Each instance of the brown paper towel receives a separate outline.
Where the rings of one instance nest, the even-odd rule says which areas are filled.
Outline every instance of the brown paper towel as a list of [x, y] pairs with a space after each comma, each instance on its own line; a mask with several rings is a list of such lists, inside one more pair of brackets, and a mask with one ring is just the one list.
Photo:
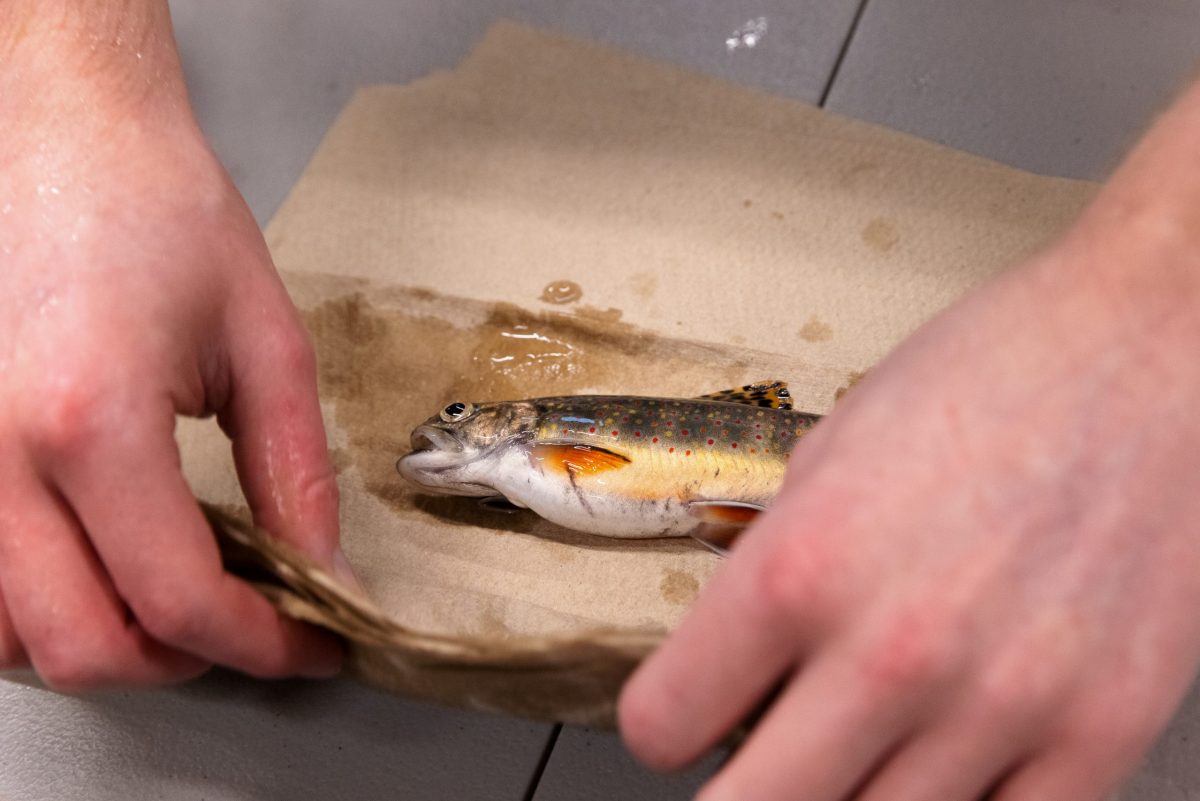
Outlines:
[[[395, 691], [529, 716], [604, 723], [621, 679], [683, 612], [720, 561], [686, 541], [621, 542], [564, 531], [528, 515], [487, 513], [465, 500], [414, 495], [393, 470], [414, 426], [446, 403], [580, 392], [693, 395], [764, 378], [788, 379], [801, 409], [827, 412], [836, 394], [921, 322], [975, 284], [1034, 251], [1068, 224], [1094, 193], [1092, 185], [1038, 177], [798, 104], [544, 32], [503, 23], [493, 28], [460, 68], [404, 87], [365, 88], [345, 110], [267, 233], [269, 244], [317, 345], [323, 408], [341, 485], [344, 546], [371, 597], [367, 607], [339, 595], [292, 556], [243, 532], [289, 593], [270, 591], [286, 610], [332, 626], [352, 640], [354, 665], [368, 681]], [[243, 505], [225, 443], [214, 426], [190, 421], [179, 429], [187, 473], [199, 497], [228, 508]], [[540, 301], [545, 285], [565, 278], [582, 286], [582, 301], [560, 307]]]

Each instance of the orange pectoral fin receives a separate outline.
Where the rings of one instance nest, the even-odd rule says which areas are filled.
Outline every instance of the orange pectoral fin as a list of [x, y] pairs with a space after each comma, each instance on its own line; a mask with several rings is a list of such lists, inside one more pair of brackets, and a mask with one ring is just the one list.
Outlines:
[[755, 519], [763, 511], [764, 507], [740, 502], [694, 501], [688, 505], [688, 512], [700, 522], [697, 528], [689, 533], [696, 539], [720, 555], [725, 555], [742, 533]]
[[531, 459], [538, 463], [563, 472], [573, 479], [580, 475], [590, 475], [624, 467], [630, 463], [630, 459], [618, 453], [605, 449], [583, 444], [555, 443], [539, 443], [532, 446], [530, 453]]

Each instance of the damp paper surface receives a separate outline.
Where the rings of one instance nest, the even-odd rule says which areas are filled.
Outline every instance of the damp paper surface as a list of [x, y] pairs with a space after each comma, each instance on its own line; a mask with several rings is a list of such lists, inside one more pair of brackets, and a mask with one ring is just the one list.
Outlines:
[[[509, 23], [495, 26], [457, 69], [407, 85], [364, 88], [348, 105], [266, 233], [273, 255], [316, 343], [322, 404], [341, 490], [344, 549], [368, 592], [365, 603], [347, 598], [320, 572], [249, 534], [241, 539], [278, 580], [270, 593], [288, 612], [321, 622], [351, 639], [352, 665], [363, 679], [391, 691], [526, 716], [607, 723], [622, 677], [682, 616], [721, 560], [690, 540], [622, 541], [564, 531], [531, 515], [483, 511], [470, 499], [422, 497], [400, 479], [394, 466], [415, 426], [451, 401], [485, 401], [578, 393], [692, 396], [767, 378], [788, 380], [799, 409], [819, 413], [912, 330], [972, 286], [1024, 259], [1065, 229], [1095, 192], [1090, 184], [1039, 177], [833, 114], [590, 44]], [[184, 421], [179, 431], [187, 474], [201, 500], [235, 512], [245, 508], [225, 440], [213, 423]]]

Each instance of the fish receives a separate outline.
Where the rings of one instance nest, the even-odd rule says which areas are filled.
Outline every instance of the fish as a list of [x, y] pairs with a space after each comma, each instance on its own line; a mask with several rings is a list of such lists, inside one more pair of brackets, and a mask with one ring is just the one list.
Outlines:
[[627, 539], [693, 536], [721, 555], [779, 492], [793, 447], [822, 417], [794, 410], [786, 382], [763, 381], [690, 399], [613, 395], [579, 395], [496, 402], [451, 402], [412, 431], [411, 452], [397, 461], [399, 475], [426, 492], [477, 498], [489, 506], [506, 503], [531, 511], [563, 527], [602, 536]]

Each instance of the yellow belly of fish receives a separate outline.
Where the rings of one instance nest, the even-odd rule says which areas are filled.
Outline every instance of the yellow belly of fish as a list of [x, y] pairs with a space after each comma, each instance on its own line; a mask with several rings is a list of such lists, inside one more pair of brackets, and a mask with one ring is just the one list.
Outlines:
[[[553, 522], [566, 527], [612, 537], [632, 538], [686, 536], [700, 524], [693, 502], [767, 505], [776, 495], [782, 483], [786, 463], [783, 458], [754, 458], [715, 449], [693, 448], [685, 444], [676, 450], [625, 449], [623, 454], [601, 453], [558, 443], [534, 447], [529, 455], [535, 470], [505, 484], [505, 495]], [[521, 470], [513, 470], [511, 476], [521, 476]]]

